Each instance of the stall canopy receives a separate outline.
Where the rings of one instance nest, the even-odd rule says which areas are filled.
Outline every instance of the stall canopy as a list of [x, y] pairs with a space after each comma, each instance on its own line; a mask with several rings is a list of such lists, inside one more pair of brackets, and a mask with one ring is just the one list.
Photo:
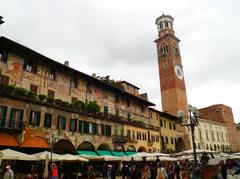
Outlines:
[[68, 154], [63, 154], [65, 155], [61, 155], [59, 159], [62, 161], [75, 161], [88, 162], [89, 160], [80, 156]]
[[1, 155], [0, 161], [3, 160], [16, 160], [31, 161], [35, 161], [40, 160], [35, 156], [30, 155], [20, 152], [9, 149], [4, 149], [6, 150], [0, 150], [0, 154], [1, 152], [0, 157]]
[[113, 155], [119, 157], [123, 157], [128, 155], [124, 152], [118, 151], [112, 151]]
[[112, 156], [114, 155], [110, 152], [112, 151], [106, 150], [97, 150], [97, 153], [101, 156]]
[[95, 156], [99, 156], [98, 155], [95, 151], [89, 151], [81, 150], [77, 150], [78, 154], [81, 155]]
[[60, 155], [53, 153], [51, 155], [51, 152], [45, 151], [44, 152], [36, 153], [32, 155], [36, 157], [40, 159], [38, 160], [44, 160], [49, 159], [50, 161], [52, 156], [52, 161], [59, 161], [61, 156], [62, 155]]

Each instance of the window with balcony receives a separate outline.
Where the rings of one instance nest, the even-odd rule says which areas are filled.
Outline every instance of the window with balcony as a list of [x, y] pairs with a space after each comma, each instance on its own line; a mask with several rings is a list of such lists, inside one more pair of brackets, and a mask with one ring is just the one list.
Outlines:
[[77, 131], [77, 119], [70, 119], [70, 131], [75, 132]]
[[44, 120], [44, 127], [47, 128], [51, 128], [52, 120], [52, 114], [48, 113], [45, 113]]
[[30, 92], [35, 93], [33, 94], [37, 94], [38, 88], [38, 86], [36, 85], [30, 84]]
[[5, 106], [0, 106], [0, 128], [5, 128], [6, 122], [7, 109], [9, 109]]
[[9, 85], [9, 77], [4, 75], [0, 75], [0, 84], [7, 86]]
[[66, 117], [64, 116], [60, 116], [59, 114], [57, 122], [57, 129], [64, 130], [66, 129]]
[[41, 112], [37, 111], [31, 111], [30, 113], [29, 124], [33, 126], [33, 127], [37, 126], [38, 128], [40, 126], [41, 114]]
[[9, 123], [8, 127], [18, 129], [23, 129], [23, 110], [21, 109], [11, 108], [10, 114]]

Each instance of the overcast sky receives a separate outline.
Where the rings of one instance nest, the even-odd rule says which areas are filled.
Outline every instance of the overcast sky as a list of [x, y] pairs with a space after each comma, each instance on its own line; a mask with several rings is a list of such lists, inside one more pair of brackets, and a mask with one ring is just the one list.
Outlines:
[[161, 110], [161, 102], [156, 49], [154, 41], [157, 37], [157, 28], [155, 24], [155, 19], [164, 13], [174, 17], [174, 25], [175, 35], [181, 40], [180, 47], [188, 98], [188, 102], [198, 108], [206, 107], [215, 104], [223, 104], [232, 107], [235, 121], [240, 123], [240, 19], [240, 0], [173, 0], [67, 0], [0, 0], [0, 15], [4, 17], [5, 24], [0, 26], [0, 35], [5, 36], [62, 63], [66, 60], [70, 61], [70, 66], [89, 75], [93, 73], [102, 76], [108, 75], [115, 80], [125, 80], [139, 87], [141, 92], [148, 92], [149, 100], [157, 104], [156, 108]]

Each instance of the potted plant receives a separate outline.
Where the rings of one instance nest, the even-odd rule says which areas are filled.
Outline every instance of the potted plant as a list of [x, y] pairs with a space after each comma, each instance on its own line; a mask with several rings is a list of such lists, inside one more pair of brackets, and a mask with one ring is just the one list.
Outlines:
[[41, 102], [42, 102], [47, 98], [46, 95], [42, 94], [39, 94], [38, 97]]

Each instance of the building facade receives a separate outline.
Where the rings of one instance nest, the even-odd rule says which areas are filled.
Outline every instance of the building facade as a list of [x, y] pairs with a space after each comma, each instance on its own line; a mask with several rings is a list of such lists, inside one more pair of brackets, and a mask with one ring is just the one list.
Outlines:
[[73, 153], [77, 150], [103, 150], [138, 151], [160, 151], [161, 149], [159, 125], [155, 125], [150, 124], [149, 115], [149, 106], [155, 105], [147, 100], [147, 94], [139, 94], [137, 87], [125, 81], [116, 82], [108, 77], [98, 77], [94, 74], [90, 76], [69, 67], [69, 63], [61, 64], [5, 37], [0, 37], [0, 68], [1, 72], [0, 83], [1, 87], [0, 94], [0, 148], [11, 147], [34, 151], [53, 148], [55, 152], [62, 153], [68, 152]]
[[161, 152], [171, 153], [176, 151], [182, 146], [176, 146], [180, 144], [180, 142], [178, 142], [179, 134], [179, 132], [176, 127], [176, 122], [178, 119], [178, 118], [172, 115], [165, 112], [162, 112], [152, 108], [150, 108], [150, 124], [155, 125], [159, 125], [160, 127], [161, 139], [160, 137], [161, 145]]
[[228, 152], [230, 151], [230, 147], [228, 133], [226, 124], [221, 123], [200, 118], [198, 126], [196, 126], [194, 136], [195, 134], [195, 138], [196, 148], [199, 149], [203, 149], [215, 151], [221, 151]]
[[230, 148], [232, 151], [240, 151], [240, 142], [239, 138], [240, 136], [238, 132], [237, 131], [235, 122], [234, 124], [234, 119], [231, 107], [221, 104], [218, 104], [210, 106], [200, 109], [199, 111], [200, 113], [200, 117], [226, 125], [229, 138], [229, 142]]

